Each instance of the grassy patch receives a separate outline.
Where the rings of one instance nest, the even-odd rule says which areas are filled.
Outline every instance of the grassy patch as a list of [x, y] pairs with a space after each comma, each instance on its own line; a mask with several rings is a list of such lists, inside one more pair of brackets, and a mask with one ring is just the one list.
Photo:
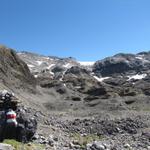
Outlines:
[[15, 140], [6, 139], [6, 141], [5, 139], [3, 143], [12, 145], [15, 149], [16, 150], [44, 150], [44, 146], [42, 145], [33, 143], [29, 144], [24, 144]]
[[70, 136], [74, 139], [73, 140], [77, 141], [80, 146], [84, 149], [88, 143], [90, 143], [94, 141], [94, 140], [99, 141], [103, 139], [105, 137], [94, 135], [96, 134], [92, 134], [84, 135], [84, 136], [78, 133], [75, 133]]
[[143, 108], [143, 111], [147, 111], [148, 113], [150, 111], [150, 107], [146, 107], [148, 108]]

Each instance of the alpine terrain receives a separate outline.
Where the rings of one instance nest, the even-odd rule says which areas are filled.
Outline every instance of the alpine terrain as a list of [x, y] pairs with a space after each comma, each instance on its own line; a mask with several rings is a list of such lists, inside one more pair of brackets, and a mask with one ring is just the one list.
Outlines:
[[67, 58], [62, 58], [51, 56], [45, 56], [27, 52], [26, 51], [18, 52], [7, 47], [1, 46], [0, 49], [0, 90], [5, 89], [14, 93], [21, 102], [20, 104], [23, 111], [27, 113], [29, 118], [34, 118], [37, 122], [37, 128], [36, 132], [30, 141], [34, 143], [42, 144], [44, 150], [78, 150], [82, 149], [87, 150], [150, 150], [150, 52], [143, 52], [136, 54], [125, 54], [121, 53], [95, 62], [80, 62], [71, 57]]

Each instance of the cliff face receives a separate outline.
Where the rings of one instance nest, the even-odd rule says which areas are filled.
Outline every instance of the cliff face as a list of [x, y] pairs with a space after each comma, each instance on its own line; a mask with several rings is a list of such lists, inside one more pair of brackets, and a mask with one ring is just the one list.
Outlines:
[[105, 58], [105, 59], [97, 61], [94, 65], [93, 67], [93, 71], [95, 72], [97, 76], [111, 76], [116, 75], [114, 76], [121, 74], [130, 74], [130, 73], [134, 74], [146, 72], [148, 73], [149, 72], [150, 64], [150, 52], [142, 52], [135, 55], [133, 54], [123, 54], [123, 53], [115, 55], [115, 56]]
[[7, 48], [3, 46], [1, 46], [0, 49], [0, 83], [3, 84], [8, 87], [12, 89], [12, 88], [33, 89], [35, 87], [35, 83], [36, 83], [34, 78], [33, 75], [31, 75], [30, 71], [25, 63], [17, 56], [15, 51], [11, 49]]

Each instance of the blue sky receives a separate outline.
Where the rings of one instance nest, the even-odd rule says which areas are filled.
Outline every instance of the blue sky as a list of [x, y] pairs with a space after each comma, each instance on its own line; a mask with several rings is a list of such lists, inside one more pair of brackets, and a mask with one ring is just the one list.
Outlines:
[[127, 53], [136, 53], [140, 51], [146, 51], [150, 50], [150, 0], [0, 0], [0, 43], [17, 50], [24, 50], [38, 53], [46, 55], [50, 55], [64, 57], [72, 56], [81, 61], [93, 61], [122, 52]]

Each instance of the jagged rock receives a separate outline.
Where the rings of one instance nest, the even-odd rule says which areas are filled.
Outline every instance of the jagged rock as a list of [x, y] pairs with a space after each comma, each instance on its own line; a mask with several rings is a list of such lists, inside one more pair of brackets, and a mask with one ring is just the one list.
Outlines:
[[125, 78], [121, 78], [117, 77], [118, 78], [114, 77], [113, 78], [109, 78], [103, 81], [106, 83], [113, 86], [121, 86], [126, 83], [126, 79]]
[[[31, 139], [34, 135], [36, 133], [37, 127], [37, 123], [36, 119], [32, 116], [32, 114], [26, 112], [28, 111], [24, 111], [21, 109], [19, 109], [17, 113], [17, 120], [18, 124], [20, 124], [24, 129], [24, 131], [21, 136], [22, 136], [28, 141], [31, 140]], [[21, 138], [23, 137], [19, 137]]]
[[107, 149], [111, 148], [104, 143], [99, 141], [94, 141], [93, 143], [89, 144], [87, 144], [86, 149], [87, 150], [109, 150]]
[[63, 86], [58, 86], [60, 87], [56, 87], [56, 91], [61, 94], [63, 94], [67, 93], [67, 91], [65, 87]]
[[44, 80], [43, 82], [43, 80], [40, 82], [40, 86], [44, 88], [49, 88], [56, 87], [60, 87], [61, 86], [62, 88], [62, 83], [59, 82], [61, 81], [55, 80]]
[[[134, 85], [135, 88], [140, 90], [146, 95], [150, 96], [150, 82], [147, 82], [143, 80], [139, 80], [141, 81], [136, 82]], [[139, 93], [139, 92], [138, 91], [138, 93]]]
[[72, 67], [66, 71], [66, 74], [71, 74], [69, 73], [74, 74], [80, 76], [82, 74], [88, 74], [89, 72], [85, 69], [78, 66], [74, 66]]
[[52, 70], [52, 72], [56, 73], [65, 71], [65, 69], [59, 66], [55, 66]]
[[106, 95], [107, 93], [106, 89], [104, 88], [106, 87], [101, 87], [97, 88], [93, 87], [87, 91], [87, 94], [91, 95], [96, 96]]
[[144, 70], [148, 70], [148, 69], [150, 66], [150, 62], [148, 57], [146, 56], [150, 54], [148, 53], [149, 54], [145, 53], [147, 54], [142, 54], [143, 56], [140, 54], [135, 55], [129, 54], [118, 54], [112, 57], [109, 57], [102, 60], [96, 62], [93, 67], [93, 71], [99, 76], [101, 75], [104, 76], [110, 76], [114, 74], [124, 74], [128, 72], [133, 71], [134, 71], [136, 75], [136, 73]]
[[138, 94], [137, 91], [136, 91], [132, 88], [123, 88], [119, 94], [121, 96], [134, 96]]
[[[55, 75], [55, 76], [62, 75], [64, 71], [65, 71], [69, 68], [76, 65], [80, 65], [79, 64], [74, 58], [70, 57], [66, 58], [62, 58], [51, 56], [44, 56], [28, 52], [23, 51], [23, 52], [18, 53], [19, 57], [24, 61], [26, 62], [29, 68], [32, 73], [37, 75], [38, 76], [45, 76], [45, 74], [48, 78], [48, 75], [52, 77]], [[45, 73], [46, 70], [46, 75]]]

